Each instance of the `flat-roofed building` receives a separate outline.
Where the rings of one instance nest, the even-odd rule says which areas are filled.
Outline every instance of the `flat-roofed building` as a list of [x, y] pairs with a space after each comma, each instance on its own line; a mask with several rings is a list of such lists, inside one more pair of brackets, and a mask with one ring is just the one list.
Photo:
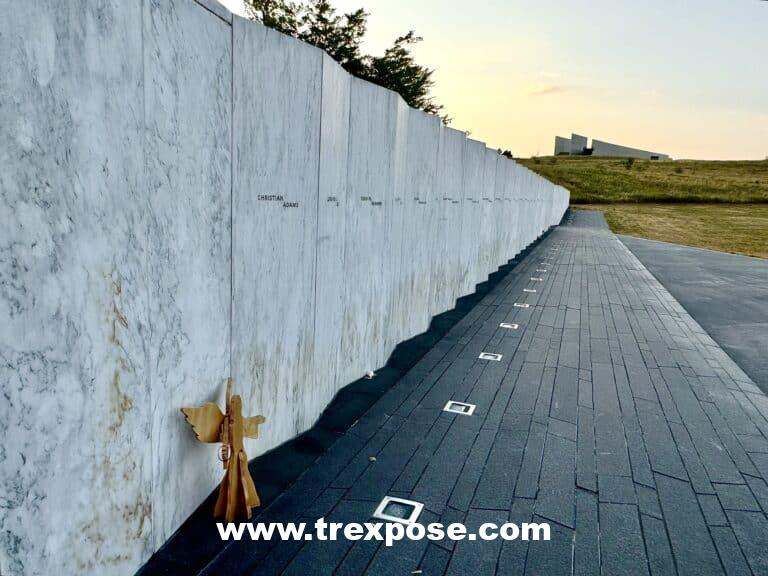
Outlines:
[[555, 136], [555, 155], [593, 156], [631, 158], [654, 160], [670, 160], [670, 156], [662, 153], [643, 150], [593, 139], [591, 148], [588, 145], [588, 137], [576, 134], [572, 134], [570, 139], [565, 137]]

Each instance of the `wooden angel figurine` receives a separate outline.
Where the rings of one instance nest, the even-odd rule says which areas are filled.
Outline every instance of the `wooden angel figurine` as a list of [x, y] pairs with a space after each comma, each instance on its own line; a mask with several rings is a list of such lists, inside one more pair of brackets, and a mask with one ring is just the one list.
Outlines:
[[258, 438], [258, 426], [266, 421], [262, 415], [244, 418], [242, 414], [242, 401], [240, 395], [231, 395], [232, 382], [230, 378], [227, 382], [226, 401], [226, 413], [222, 414], [217, 404], [209, 403], [197, 408], [182, 408], [181, 410], [199, 440], [208, 443], [221, 443], [220, 458], [226, 471], [221, 484], [214, 510], [214, 517], [224, 517], [227, 523], [237, 518], [251, 519], [251, 508], [260, 506], [260, 500], [248, 468], [248, 459], [244, 448], [243, 437]]

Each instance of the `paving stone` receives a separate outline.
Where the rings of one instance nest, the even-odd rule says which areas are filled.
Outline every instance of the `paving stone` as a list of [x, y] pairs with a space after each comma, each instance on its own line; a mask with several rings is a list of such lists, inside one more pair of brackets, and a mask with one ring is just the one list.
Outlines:
[[768, 513], [768, 484], [760, 478], [756, 478], [748, 476], [744, 477], [754, 496], [758, 502], [763, 512]]
[[685, 559], [677, 563], [680, 575], [722, 574], [722, 568], [707, 527], [690, 484], [684, 481], [656, 474], [656, 485], [675, 558]]
[[540, 388], [534, 411], [533, 417], [538, 423], [546, 424], [549, 417], [556, 373], [556, 368], [548, 367], [544, 369], [540, 384]]
[[656, 490], [643, 485], [637, 484], [635, 488], [637, 495], [639, 509], [641, 514], [651, 516], [655, 518], [662, 519], [662, 512], [660, 507]]
[[628, 504], [599, 503], [601, 543], [600, 541], [603, 574], [616, 575], [641, 575], [648, 574], [647, 561], [641, 533], [639, 515], [636, 506]]
[[[470, 452], [475, 439], [474, 435], [459, 424], [460, 420], [455, 420], [440, 446], [413, 491], [413, 499], [422, 503], [430, 510], [438, 514], [442, 513], [448, 502], [467, 456]], [[502, 475], [498, 475], [494, 478], [500, 482], [499, 489], [502, 493], [505, 489]], [[463, 415], [456, 418], [464, 418]]]
[[515, 430], [499, 430], [483, 472], [472, 502], [472, 508], [481, 508], [503, 510], [510, 508], [514, 493], [517, 476], [522, 462], [527, 436]]
[[517, 380], [515, 388], [510, 399], [510, 411], [527, 414], [532, 414], [539, 394], [539, 390], [544, 367], [542, 364], [537, 364], [526, 362], [523, 366]]
[[689, 478], [696, 493], [714, 494], [714, 489], [711, 484], [707, 473], [691, 440], [687, 430], [683, 425], [672, 422], [669, 425], [675, 439], [679, 453], [683, 461]]
[[547, 427], [541, 424], [534, 422], [531, 427], [515, 489], [515, 496], [518, 498], [535, 498], [538, 492], [539, 480], [539, 475], [544, 447], [547, 431]]
[[423, 443], [421, 443], [415, 453], [407, 462], [392, 487], [393, 491], [410, 492], [414, 489], [419, 479], [430, 462], [447, 432], [453, 421], [453, 417], [446, 415], [442, 415], [433, 425]]
[[[516, 576], [524, 573], [529, 546], [529, 542], [520, 538], [513, 540], [505, 540], [502, 544], [497, 571], [497, 576]], [[528, 523], [532, 521], [533, 517], [534, 501], [529, 499], [515, 498], [512, 504], [509, 521], [520, 526], [524, 523]], [[536, 542], [532, 545], [536, 546], [540, 544]]]
[[567, 422], [553, 418], [549, 418], [548, 423], [547, 432], [553, 435], [562, 437], [575, 442], [577, 439], [577, 427], [575, 423]]
[[579, 487], [593, 491], [597, 490], [596, 460], [595, 451], [594, 422], [593, 412], [580, 406], [578, 415], [579, 419], [577, 430], [577, 438], [576, 483]]
[[725, 571], [728, 576], [750, 576], [752, 572], [749, 567], [732, 529], [728, 527], [711, 527], [712, 536], [722, 561]]
[[457, 510], [467, 511], [483, 471], [497, 431], [482, 429], [478, 434], [462, 468], [449, 499], [449, 505]]
[[728, 510], [727, 514], [733, 530], [746, 559], [754, 574], [768, 574], [768, 522], [762, 513], [742, 511], [734, 511]]
[[557, 368], [550, 412], [550, 416], [559, 420], [576, 424], [577, 416], [578, 390], [578, 369], [561, 366]]
[[619, 414], [602, 412], [596, 412], [595, 417], [595, 435], [597, 459], [597, 468], [598, 474], [631, 476], [631, 469], [625, 439], [623, 424]]
[[409, 460], [439, 419], [443, 419], [443, 424], [438, 426], [439, 434], [444, 434], [446, 424], [452, 417], [434, 408], [417, 407], [410, 416], [379, 451], [361, 456], [376, 456], [376, 461], [370, 462], [363, 473], [356, 480], [350, 490], [348, 497], [355, 500], [368, 499], [378, 501], [386, 495], [397, 479]]
[[421, 576], [427, 576], [440, 575], [444, 574], [450, 560], [450, 552], [430, 542], [419, 566]]
[[755, 476], [759, 475], [755, 467], [742, 446], [714, 404], [703, 404], [703, 407], [728, 453], [740, 472]]
[[[466, 518], [466, 512], [447, 507], [440, 518], [440, 523], [447, 527], [455, 523], [459, 523], [463, 524]], [[455, 541], [449, 538], [443, 538], [445, 539], [435, 541], [435, 544], [444, 548], [449, 551], [452, 551], [455, 547]]]
[[[332, 573], [334, 569], [342, 560], [353, 543], [342, 537], [335, 540], [326, 540], [322, 541], [318, 539], [305, 543], [299, 552], [285, 570], [286, 576], [323, 575]], [[327, 523], [336, 522], [348, 523], [353, 522], [361, 523], [368, 520], [373, 510], [370, 502], [342, 501], [327, 518]]]
[[[551, 540], [529, 543], [525, 574], [533, 576], [543, 575], [552, 576], [568, 576], [572, 574], [572, 559], [574, 530], [553, 523], [550, 530]], [[537, 523], [546, 522], [546, 519], [536, 516], [532, 520]]]
[[738, 440], [746, 452], [768, 453], [768, 441], [763, 435], [737, 435]]
[[630, 387], [632, 391], [633, 396], [655, 402], [658, 400], [648, 372], [644, 364], [633, 364], [627, 366], [626, 369]]
[[307, 516], [319, 518], [327, 515], [336, 505], [346, 492], [344, 489], [329, 488], [319, 496], [307, 511]]
[[538, 515], [570, 527], [574, 527], [575, 460], [576, 446], [574, 442], [547, 434], [539, 485], [539, 491], [536, 502], [535, 510]]
[[689, 479], [666, 419], [663, 414], [653, 408], [649, 409], [641, 406], [638, 415], [642, 429], [648, 456], [652, 470], [670, 476], [685, 480]]
[[599, 502], [616, 503], [637, 504], [637, 499], [635, 493], [635, 486], [631, 478], [619, 476], [599, 475], [598, 490]]
[[720, 526], [727, 525], [727, 520], [719, 499], [716, 495], [704, 494], [697, 495], [697, 497], [706, 521], [709, 526]]
[[728, 452], [722, 449], [721, 441], [699, 402], [680, 372], [673, 369], [662, 368], [662, 373], [669, 386], [672, 395], [687, 429], [711, 481], [726, 483], [743, 483], [743, 479]]
[[[379, 546], [365, 573], [374, 576], [398, 576], [411, 573], [419, 568], [422, 558], [429, 543], [429, 539], [413, 540], [405, 538], [389, 546]], [[424, 526], [437, 521], [438, 517], [425, 510], [419, 520]]]
[[[494, 575], [501, 546], [501, 539], [490, 541], [479, 539], [472, 541], [466, 539], [459, 541], [456, 546], [446, 572], [446, 576], [463, 576], [467, 574], [474, 574], [479, 576]], [[508, 521], [509, 512], [494, 510], [470, 510], [466, 520], [467, 532], [477, 532], [481, 525], [489, 522], [500, 525]]]
[[596, 412], [617, 414], [620, 412], [618, 396], [616, 390], [613, 368], [610, 364], [593, 364], [593, 380], [594, 404]]
[[651, 576], [666, 576], [678, 574], [677, 572], [664, 523], [660, 519], [642, 514], [641, 513], [641, 520]]
[[598, 523], [598, 505], [596, 495], [579, 489], [576, 494], [576, 523], [574, 547], [574, 563], [573, 572], [575, 576], [589, 576], [600, 573], [600, 549], [599, 545], [600, 529]]
[[758, 504], [748, 486], [744, 485], [712, 484], [724, 509], [731, 510], [759, 511], [761, 510]]

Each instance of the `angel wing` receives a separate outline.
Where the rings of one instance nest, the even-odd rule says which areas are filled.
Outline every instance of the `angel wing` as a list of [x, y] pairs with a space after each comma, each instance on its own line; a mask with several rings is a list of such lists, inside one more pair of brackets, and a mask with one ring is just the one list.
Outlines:
[[253, 438], [254, 439], [258, 438], [258, 428], [260, 424], [264, 423], [267, 419], [263, 416], [260, 415], [256, 416], [243, 418], [243, 433], [245, 437]]
[[220, 442], [220, 437], [221, 425], [225, 417], [222, 413], [217, 405], [213, 403], [207, 403], [199, 408], [182, 408], [181, 410], [187, 421], [192, 427], [199, 441], [210, 443]]

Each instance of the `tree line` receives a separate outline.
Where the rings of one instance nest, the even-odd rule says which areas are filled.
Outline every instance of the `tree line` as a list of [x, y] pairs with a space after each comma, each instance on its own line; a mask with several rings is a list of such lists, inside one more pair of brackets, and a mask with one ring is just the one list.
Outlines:
[[431, 92], [434, 85], [433, 70], [418, 64], [411, 53], [412, 46], [423, 40], [412, 30], [396, 38], [380, 57], [364, 53], [361, 46], [366, 31], [369, 14], [362, 8], [346, 14], [339, 15], [328, 0], [245, 0], [247, 12], [250, 17], [266, 26], [311, 44], [325, 51], [350, 74], [399, 93], [409, 106], [440, 116], [444, 123], [448, 124], [450, 120], [443, 112], [443, 107], [436, 102]]

